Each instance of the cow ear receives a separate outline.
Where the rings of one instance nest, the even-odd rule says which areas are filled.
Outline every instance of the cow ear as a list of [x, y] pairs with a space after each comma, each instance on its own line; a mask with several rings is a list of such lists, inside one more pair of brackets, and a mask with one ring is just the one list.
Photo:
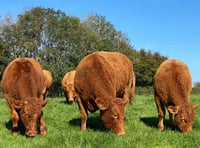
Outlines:
[[106, 110], [108, 108], [108, 104], [101, 98], [100, 99], [99, 97], [95, 99], [95, 102], [97, 106], [100, 110]]
[[200, 106], [198, 104], [194, 104], [193, 106], [192, 104], [192, 108], [195, 110]]
[[179, 106], [168, 106], [167, 108], [170, 113], [173, 114], [177, 114], [179, 109]]
[[42, 94], [45, 94], [46, 92], [46, 86], [44, 86], [42, 90]]
[[123, 98], [122, 101], [123, 105], [125, 105], [129, 102], [128, 98]]
[[46, 98], [44, 101], [43, 99], [42, 106], [44, 107], [48, 102], [48, 100]]
[[18, 109], [20, 109], [22, 106], [23, 102], [15, 100], [15, 106], [14, 107]]
[[68, 90], [69, 89], [67, 84], [63, 84], [62, 86], [64, 90]]

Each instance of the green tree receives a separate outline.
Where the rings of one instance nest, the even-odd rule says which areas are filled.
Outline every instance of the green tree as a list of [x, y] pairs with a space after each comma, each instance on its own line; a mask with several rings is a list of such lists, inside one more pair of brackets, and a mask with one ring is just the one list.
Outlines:
[[195, 82], [193, 88], [192, 89], [192, 93], [195, 94], [199, 94], [200, 92], [200, 82]]
[[111, 23], [107, 21], [105, 17], [96, 15], [89, 15], [84, 19], [83, 24], [89, 31], [93, 33], [97, 36], [99, 37], [97, 44], [98, 48], [98, 50], [109, 51], [113, 51], [120, 52], [126, 55], [133, 61], [134, 59], [134, 57], [137, 53], [135, 49], [131, 46], [129, 40], [126, 35], [121, 32], [122, 31], [117, 31]]
[[99, 38], [98, 47], [100, 48], [97, 50], [111, 51], [115, 51], [117, 50], [116, 47], [117, 44], [116, 43], [118, 40], [119, 35], [118, 34], [116, 30], [114, 29], [113, 25], [106, 21], [105, 17], [96, 15], [89, 15], [84, 19], [83, 24], [89, 31], [96, 34]]
[[[3, 29], [8, 30], [9, 30], [9, 29], [12, 24], [13, 18], [11, 16], [7, 16], [2, 20], [0, 20], [0, 80], [1, 80], [2, 75], [5, 68], [8, 63], [11, 59], [10, 53], [8, 49], [10, 45], [9, 46], [9, 42], [4, 42], [5, 38], [6, 37], [1, 35], [3, 34]], [[4, 26], [8, 26], [6, 27], [4, 29]]]
[[81, 59], [87, 55], [95, 51], [113, 51], [120, 52], [128, 56], [133, 63], [137, 81], [137, 86], [148, 86], [152, 84], [152, 78], [157, 68], [162, 61], [167, 59], [158, 53], [147, 52], [143, 49], [137, 52], [130, 44], [128, 37], [120, 31], [117, 31], [110, 22], [106, 21], [105, 17], [94, 15], [89, 16], [82, 21], [76, 17], [68, 16], [63, 12], [59, 10], [55, 11], [54, 9], [38, 7], [36, 7], [19, 14], [15, 22], [10, 16], [1, 21], [0, 30], [0, 77], [6, 65], [13, 59], [19, 57], [30, 57], [34, 58], [40, 62], [44, 69], [51, 71], [53, 78], [53, 84], [49, 93], [50, 96], [62, 96], [61, 81], [65, 73], [76, 68]]
[[162, 56], [158, 53], [151, 53], [150, 51], [146, 52], [145, 49], [141, 49], [139, 52], [139, 56], [136, 58], [134, 63], [136, 76], [136, 85], [139, 86], [151, 86], [153, 81], [153, 78], [157, 69], [162, 62], [168, 58], [163, 56]]
[[96, 34], [91, 32], [83, 26], [78, 18], [66, 16], [67, 15], [60, 10], [56, 11], [52, 9], [45, 9], [40, 7], [36, 7], [19, 15], [18, 16], [16, 23], [11, 23], [8, 25], [3, 25], [1, 35], [5, 44], [8, 45], [8, 52], [11, 59], [9, 60], [19, 57], [32, 57], [38, 60], [42, 64], [44, 69], [51, 71], [53, 78], [53, 82], [52, 91], [50, 91], [50, 96], [59, 96], [62, 92], [60, 83], [65, 73], [75, 68], [83, 57], [92, 52], [98, 50], [98, 46], [99, 38]]

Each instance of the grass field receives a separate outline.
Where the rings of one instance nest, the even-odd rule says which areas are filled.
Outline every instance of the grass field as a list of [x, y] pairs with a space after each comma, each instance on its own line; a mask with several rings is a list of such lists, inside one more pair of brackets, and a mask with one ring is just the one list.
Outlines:
[[[153, 98], [153, 96], [136, 96], [133, 105], [126, 104], [126, 108], [125, 125], [126, 134], [123, 136], [118, 136], [107, 131], [99, 117], [99, 112], [91, 113], [89, 114], [89, 118], [87, 124], [87, 132], [80, 132], [80, 116], [77, 104], [70, 105], [66, 104], [64, 98], [59, 98], [49, 99], [49, 102], [44, 109], [44, 117], [48, 130], [47, 135], [38, 135], [33, 138], [28, 138], [22, 133], [18, 136], [14, 138], [11, 134], [11, 128], [10, 115], [4, 99], [0, 99], [0, 147], [11, 148], [43, 148], [41, 147], [49, 148], [53, 147], [70, 148], [144, 148], [159, 147], [186, 148], [188, 147], [193, 148], [199, 147], [200, 141], [200, 107], [195, 111], [196, 115], [196, 118], [193, 125], [193, 131], [189, 133], [181, 133], [175, 129], [168, 126], [168, 113], [165, 120], [166, 129], [162, 132], [158, 131], [156, 127], [158, 119], [157, 118], [157, 113]], [[190, 99], [192, 103], [200, 103], [200, 95], [192, 95]]]

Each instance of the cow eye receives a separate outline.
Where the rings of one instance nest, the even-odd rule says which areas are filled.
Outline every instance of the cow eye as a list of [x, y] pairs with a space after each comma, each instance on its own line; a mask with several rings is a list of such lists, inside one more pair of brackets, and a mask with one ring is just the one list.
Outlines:
[[187, 120], [183, 119], [182, 120], [183, 123], [187, 123]]
[[114, 120], [115, 119], [118, 119], [118, 115], [114, 114], [116, 115], [113, 115]]
[[24, 116], [27, 118], [29, 118], [29, 115], [27, 114]]

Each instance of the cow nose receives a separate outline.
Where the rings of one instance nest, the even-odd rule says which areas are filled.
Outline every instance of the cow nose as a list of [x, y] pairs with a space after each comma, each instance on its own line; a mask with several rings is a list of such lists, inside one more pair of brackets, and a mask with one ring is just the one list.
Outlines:
[[125, 132], [123, 131], [116, 134], [119, 136], [121, 136], [125, 135]]
[[37, 131], [27, 131], [26, 134], [26, 136], [31, 137], [35, 137], [37, 135]]
[[184, 132], [191, 132], [192, 131], [192, 127], [188, 127]]
[[72, 104], [74, 100], [72, 99], [74, 98], [70, 98], [68, 101], [69, 104]]

